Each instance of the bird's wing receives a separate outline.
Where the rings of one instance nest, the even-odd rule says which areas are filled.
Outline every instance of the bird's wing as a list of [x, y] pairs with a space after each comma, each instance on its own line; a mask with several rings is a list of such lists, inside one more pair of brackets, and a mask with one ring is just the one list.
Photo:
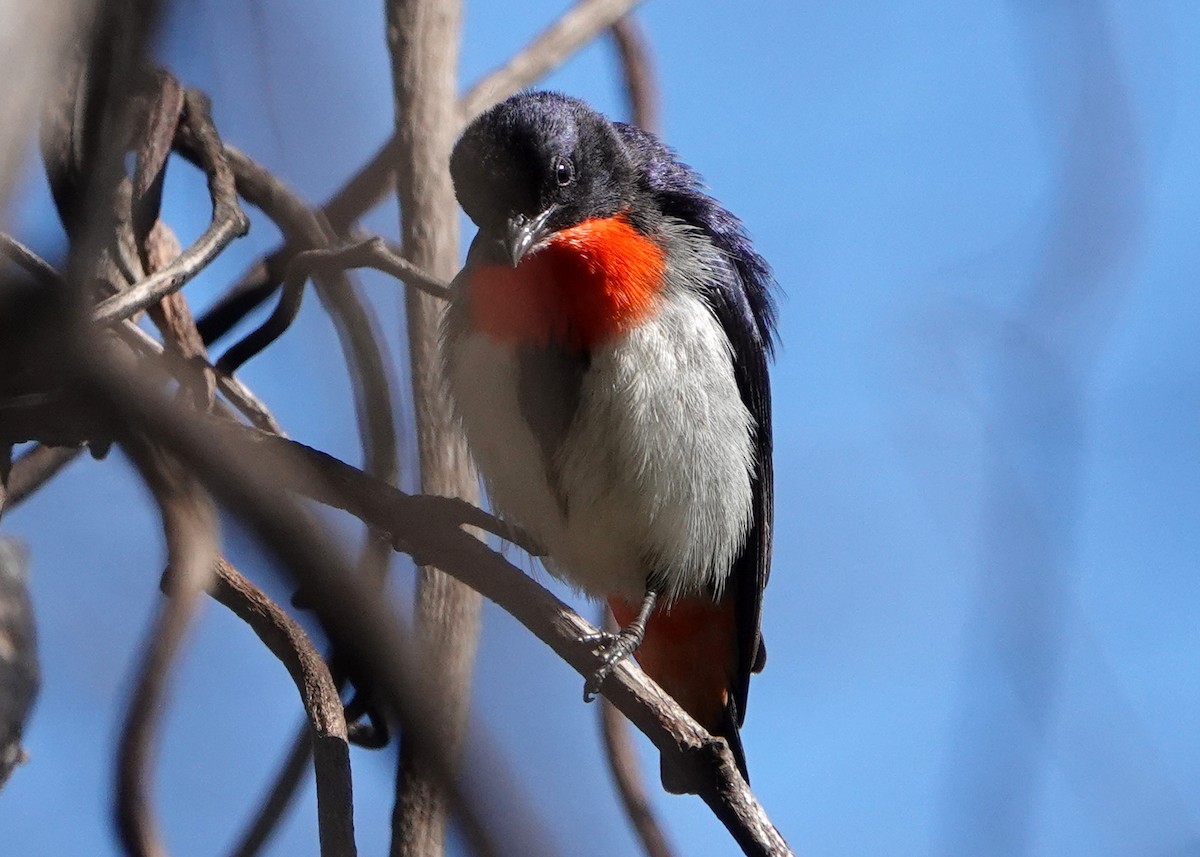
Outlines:
[[761, 668], [766, 657], [759, 628], [763, 590], [769, 576], [773, 521], [773, 488], [771, 402], [767, 362], [773, 350], [776, 336], [775, 284], [766, 261], [754, 250], [741, 222], [704, 191], [699, 175], [681, 161], [652, 134], [622, 123], [614, 123], [645, 182], [645, 189], [656, 198], [663, 213], [683, 221], [704, 233], [730, 262], [727, 272], [710, 278], [705, 296], [732, 345], [735, 375], [741, 398], [754, 420], [757, 429], [754, 441], [755, 469], [753, 476], [753, 523], [741, 555], [736, 559], [728, 586], [731, 597], [735, 598], [738, 633], [738, 666], [733, 695], [738, 725], [744, 720], [750, 675]]

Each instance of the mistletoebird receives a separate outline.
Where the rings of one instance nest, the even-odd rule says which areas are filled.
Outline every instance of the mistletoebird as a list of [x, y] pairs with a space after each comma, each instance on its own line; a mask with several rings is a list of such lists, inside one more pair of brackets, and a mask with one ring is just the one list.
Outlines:
[[[496, 510], [522, 527], [547, 552], [547, 569], [585, 593], [606, 599], [623, 630], [593, 638], [603, 665], [585, 684], [585, 699], [595, 694], [615, 666], [629, 655], [704, 727], [727, 740], [744, 776], [747, 768], [738, 730], [745, 717], [750, 676], [766, 662], [759, 615], [770, 563], [773, 483], [770, 391], [767, 367], [775, 335], [774, 283], [765, 260], [754, 250], [740, 221], [703, 190], [699, 176], [651, 134], [602, 116], [579, 99], [538, 91], [516, 95], [473, 120], [453, 149], [451, 171], [458, 200], [479, 229], [454, 288], [442, 340], [446, 374], [465, 433]], [[681, 776], [663, 765], [664, 786], [679, 791]]]

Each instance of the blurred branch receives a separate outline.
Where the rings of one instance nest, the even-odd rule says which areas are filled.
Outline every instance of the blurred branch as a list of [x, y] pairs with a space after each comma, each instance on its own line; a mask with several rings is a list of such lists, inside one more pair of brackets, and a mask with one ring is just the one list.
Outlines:
[[[432, 276], [450, 279], [457, 267], [459, 248], [458, 208], [448, 168], [451, 149], [458, 132], [456, 81], [461, 10], [460, 0], [387, 0], [387, 39], [391, 61], [397, 143], [393, 152], [400, 211], [402, 256]], [[420, 692], [432, 695], [442, 716], [436, 725], [452, 775], [459, 762], [465, 733], [473, 668], [479, 633], [481, 602], [479, 594], [431, 565], [419, 567], [414, 610], [422, 674], [430, 677]], [[464, 498], [478, 504], [479, 486], [464, 439], [445, 392], [439, 342], [445, 302], [422, 292], [405, 290], [405, 315], [421, 487], [424, 493]], [[403, 732], [396, 776], [396, 796], [392, 819], [391, 857], [441, 857], [449, 804], [423, 742]]]
[[[430, 759], [446, 758], [433, 725], [440, 716], [428, 698], [420, 696], [408, 636], [376, 586], [357, 576], [322, 526], [315, 524], [280, 487], [281, 463], [255, 457], [256, 452], [241, 444], [232, 444], [213, 429], [240, 430], [232, 425], [185, 411], [92, 346], [71, 360], [80, 396], [122, 426], [134, 426], [179, 456], [204, 483], [253, 532], [311, 600], [335, 646], [344, 653], [355, 677], [370, 677], [395, 721], [429, 748]], [[467, 801], [459, 785], [448, 777], [448, 767], [435, 767], [450, 793], [463, 834], [480, 855], [499, 854], [475, 803]], [[505, 853], [539, 853], [530, 849]]]
[[168, 555], [163, 587], [167, 597], [158, 613], [145, 650], [119, 742], [116, 793], [117, 830], [127, 853], [139, 857], [158, 857], [167, 853], [155, 820], [151, 802], [152, 762], [170, 669], [210, 579], [217, 549], [215, 510], [196, 482], [144, 441], [130, 437], [122, 442], [153, 494], [162, 518]]
[[570, 9], [501, 67], [492, 71], [472, 86], [461, 99], [458, 107], [460, 127], [491, 106], [531, 85], [629, 13], [641, 0], [581, 0]]
[[306, 771], [312, 754], [312, 728], [306, 720], [292, 740], [286, 757], [278, 772], [264, 801], [230, 853], [232, 857], [255, 857], [262, 851], [293, 801]]
[[[989, 373], [995, 380], [985, 416], [981, 548], [966, 672], [1001, 676], [1011, 691], [1007, 705], [997, 702], [990, 683], [962, 682], [958, 730], [952, 739], [960, 751], [946, 791], [952, 808], [940, 848], [941, 853], [1016, 856], [1034, 851], [1036, 799], [1044, 784], [1048, 755], [1061, 755], [1062, 739], [1051, 742], [1057, 721], [1065, 657], [1078, 642], [1068, 640], [1064, 623], [1071, 587], [1072, 551], [1082, 491], [1081, 457], [1088, 429], [1082, 403], [1098, 349], [1106, 342], [1113, 304], [1130, 283], [1122, 270], [1136, 244], [1147, 197], [1138, 118], [1110, 17], [1090, 6], [1065, 5], [1048, 40], [1046, 17], [1014, 3], [1018, 35], [1030, 42], [1031, 78], [1048, 82], [1041, 95], [1050, 99], [1049, 124], [1061, 137], [1054, 141], [1060, 172], [1035, 275], [1022, 291], [1014, 288], [1015, 311], [998, 333]], [[1124, 794], [1110, 805], [1128, 803]]]
[[[159, 343], [129, 320], [124, 320], [113, 330], [145, 354], [166, 355], [182, 383], [186, 383], [185, 372], [192, 368], [214, 378], [217, 386], [231, 403], [256, 427], [280, 435], [285, 434], [264, 403], [242, 381], [227, 375], [218, 375], [208, 361], [186, 302], [178, 292], [163, 298], [157, 320], [164, 335], [165, 345]], [[82, 447], [51, 447], [37, 446], [14, 462], [14, 476], [10, 481], [8, 502], [10, 506], [23, 501], [82, 451]], [[33, 275], [40, 285], [57, 293], [65, 292], [66, 284], [58, 271], [30, 249], [6, 234], [0, 232], [0, 250]], [[158, 241], [152, 240], [148, 248], [148, 260], [151, 270], [155, 270], [162, 259], [172, 255], [169, 250], [162, 249]], [[151, 233], [152, 239], [158, 227], [162, 227], [164, 237], [170, 234], [160, 220]]]
[[[673, 857], [675, 853], [655, 815], [640, 769], [639, 760], [624, 715], [606, 698], [602, 696], [599, 706], [599, 719], [606, 756], [619, 796], [647, 857]], [[609, 633], [617, 633], [621, 629], [606, 605], [601, 607], [601, 624]]]
[[0, 4], [0, 18], [5, 24], [0, 30], [0, 77], [5, 83], [0, 93], [0, 115], [5, 119], [0, 125], [0, 209], [4, 208], [27, 155], [30, 129], [36, 126], [38, 113], [47, 92], [61, 76], [65, 59], [74, 43], [80, 40], [92, 18], [94, 4], [88, 0], [47, 0], [32, 4], [24, 0], [3, 0]]
[[644, 130], [656, 134], [661, 134], [661, 106], [658, 86], [654, 73], [650, 52], [644, 36], [632, 15], [625, 15], [613, 24], [610, 31], [617, 49], [626, 97], [628, 113], [631, 123]]
[[0, 789], [5, 785], [14, 768], [26, 758], [20, 744], [23, 730], [39, 688], [39, 675], [33, 611], [27, 589], [27, 573], [24, 553], [16, 543], [0, 537]]
[[[316, 780], [319, 829], [322, 855], [354, 855], [352, 785], [346, 722], [338, 689], [323, 658], [302, 628], [265, 594], [222, 558], [216, 560], [216, 585], [213, 592], [214, 597], [250, 626], [271, 652], [284, 664], [296, 685], [309, 719], [309, 732]], [[308, 755], [292, 752], [288, 769], [303, 768]]]
[[5, 509], [10, 510], [20, 504], [79, 455], [83, 447], [67, 447], [47, 446], [38, 444], [16, 458], [12, 466], [8, 481]]
[[41, 287], [59, 289], [65, 288], [61, 276], [57, 270], [26, 246], [11, 236], [5, 233], [0, 233], [0, 252], [32, 276]]

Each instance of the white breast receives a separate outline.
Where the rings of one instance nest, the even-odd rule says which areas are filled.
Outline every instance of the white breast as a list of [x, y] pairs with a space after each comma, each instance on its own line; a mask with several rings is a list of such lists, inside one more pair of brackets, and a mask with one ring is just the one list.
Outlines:
[[595, 596], [616, 593], [635, 601], [644, 594], [650, 572], [669, 599], [722, 583], [743, 543], [751, 515], [752, 420], [736, 388], [727, 338], [703, 302], [690, 292], [678, 291], [663, 297], [656, 315], [594, 352], [583, 378], [578, 410], [554, 462], [558, 493], [550, 485], [542, 449], [519, 410], [516, 350], [481, 333], [466, 332], [447, 342], [447, 372], [469, 442], [496, 508], [527, 530], [551, 554], [550, 571]]

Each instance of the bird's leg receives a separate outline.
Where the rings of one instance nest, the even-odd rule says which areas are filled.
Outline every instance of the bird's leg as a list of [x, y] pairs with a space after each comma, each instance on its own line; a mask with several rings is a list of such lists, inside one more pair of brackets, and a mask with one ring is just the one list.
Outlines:
[[591, 645], [601, 654], [602, 664], [585, 683], [584, 692], [584, 702], [591, 702], [598, 693], [602, 684], [620, 662], [634, 653], [643, 641], [649, 617], [657, 601], [658, 593], [656, 589], [648, 589], [645, 595], [638, 613], [634, 620], [615, 634], [603, 631], [582, 637], [581, 642]]

